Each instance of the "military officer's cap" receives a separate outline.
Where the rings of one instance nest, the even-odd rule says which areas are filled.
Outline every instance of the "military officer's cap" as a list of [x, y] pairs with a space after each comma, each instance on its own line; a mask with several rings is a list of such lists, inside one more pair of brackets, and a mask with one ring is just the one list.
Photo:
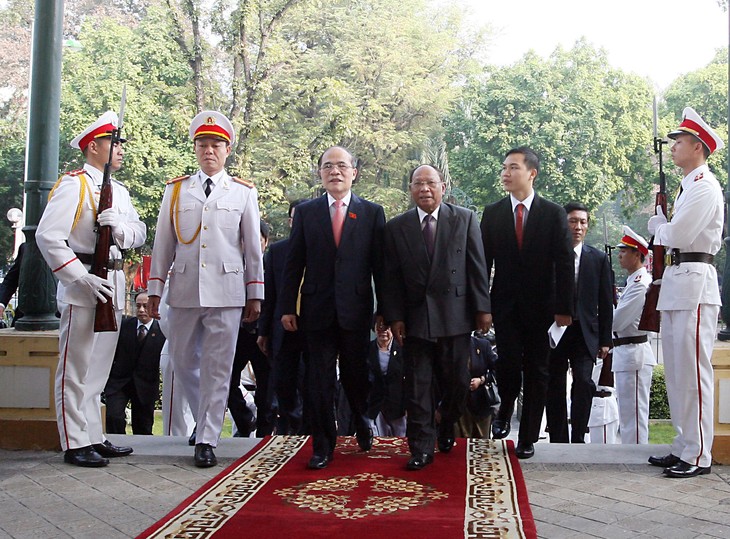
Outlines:
[[682, 134], [691, 134], [697, 137], [709, 150], [711, 155], [715, 151], [724, 148], [724, 143], [714, 130], [706, 123], [694, 109], [690, 107], [686, 107], [683, 112], [683, 120], [678, 128], [667, 135], [673, 139]]
[[[112, 131], [118, 127], [118, 116], [116, 112], [112, 111], [108, 111], [103, 114], [94, 122], [86, 128], [71, 141], [70, 145], [72, 148], [79, 149], [83, 152], [91, 141], [98, 138], [109, 137], [112, 135]], [[126, 139], [121, 138], [119, 142], [126, 142]]]
[[222, 114], [216, 111], [203, 111], [194, 117], [190, 125], [189, 132], [190, 139], [194, 141], [199, 138], [210, 137], [217, 138], [225, 141], [232, 145], [235, 141], [235, 132], [232, 124], [228, 118]]
[[648, 254], [648, 243], [642, 236], [635, 232], [629, 227], [624, 225], [623, 230], [624, 235], [620, 242], [616, 247], [619, 248], [632, 248], [637, 250], [645, 256]]

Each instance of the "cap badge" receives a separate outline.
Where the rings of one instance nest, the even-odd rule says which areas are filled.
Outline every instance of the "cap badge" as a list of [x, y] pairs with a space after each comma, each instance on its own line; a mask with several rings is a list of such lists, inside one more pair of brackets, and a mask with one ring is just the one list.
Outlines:
[[216, 121], [214, 117], [210, 116], [206, 118], [206, 125], [216, 125]]

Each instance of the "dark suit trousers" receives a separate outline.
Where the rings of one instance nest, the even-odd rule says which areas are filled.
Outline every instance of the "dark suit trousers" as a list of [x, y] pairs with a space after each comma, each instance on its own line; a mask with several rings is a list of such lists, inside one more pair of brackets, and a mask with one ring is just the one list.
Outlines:
[[315, 455], [324, 456], [331, 454], [335, 449], [337, 433], [335, 418], [335, 405], [337, 374], [336, 369], [339, 356], [340, 382], [346, 396], [354, 417], [357, 430], [370, 428], [367, 412], [367, 399], [369, 392], [369, 384], [367, 360], [370, 335], [369, 327], [359, 330], [345, 330], [336, 323], [324, 330], [306, 331], [306, 339], [309, 352], [307, 360], [305, 407], [310, 424]]
[[302, 434], [302, 416], [303, 412], [302, 397], [302, 379], [300, 375], [304, 344], [302, 332], [291, 332], [285, 331], [280, 349], [275, 352], [272, 371], [272, 382], [277, 400], [279, 417], [276, 424], [277, 434], [288, 435]]
[[154, 419], [154, 399], [144, 402], [139, 396], [133, 382], [129, 382], [120, 390], [105, 394], [106, 412], [106, 432], [110, 434], [126, 434], [126, 423], [125, 410], [128, 402], [131, 402], [132, 430], [134, 435], [152, 435]]
[[262, 437], [272, 434], [274, 421], [273, 400], [273, 393], [270, 389], [270, 373], [271, 369], [268, 358], [261, 352], [256, 343], [257, 335], [241, 328], [239, 332], [233, 364], [229, 392], [228, 406], [234, 421], [242, 436], [247, 437], [252, 428], [253, 415], [246, 405], [245, 400], [240, 389], [241, 372], [250, 360], [256, 380], [256, 388], [254, 399], [257, 408], [256, 427], [256, 437]]
[[407, 436], [411, 454], [425, 453], [433, 455], [437, 435], [434, 414], [437, 406], [436, 397], [436, 383], [439, 387], [441, 418], [438, 435], [446, 437], [454, 437], [454, 423], [458, 421], [466, 408], [470, 379], [468, 368], [468, 360], [470, 352], [470, 338], [468, 334], [441, 338], [434, 342], [408, 336], [404, 343], [404, 354], [406, 378]]
[[[579, 322], [575, 321], [568, 327], [559, 344], [550, 354], [550, 377], [547, 401], [547, 424], [551, 443], [583, 443], [590, 415], [593, 396], [596, 388], [591, 376], [596, 358], [587, 348]], [[571, 368], [573, 381], [571, 388], [571, 435], [569, 441], [568, 428], [566, 394], [566, 377], [568, 366]]]
[[523, 388], [523, 403], [518, 440], [525, 443], [534, 443], [538, 441], [545, 404], [549, 374], [548, 370], [549, 342], [547, 333], [550, 323], [546, 324], [516, 316], [495, 320], [495, 332], [498, 358], [496, 365], [496, 375], [501, 404], [497, 417], [501, 420], [509, 420], [513, 412], [515, 400]]

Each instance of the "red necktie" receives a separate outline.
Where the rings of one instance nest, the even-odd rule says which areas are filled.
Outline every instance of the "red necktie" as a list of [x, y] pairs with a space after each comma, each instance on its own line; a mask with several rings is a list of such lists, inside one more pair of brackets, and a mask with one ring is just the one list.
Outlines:
[[517, 213], [516, 216], [516, 227], [515, 229], [518, 247], [521, 251], [523, 239], [523, 218], [524, 206], [521, 202], [516, 208]]
[[342, 210], [345, 203], [341, 200], [337, 200], [334, 202], [335, 210], [332, 219], [332, 226], [333, 234], [336, 246], [339, 246], [340, 241], [342, 233], [344, 222], [344, 213]]

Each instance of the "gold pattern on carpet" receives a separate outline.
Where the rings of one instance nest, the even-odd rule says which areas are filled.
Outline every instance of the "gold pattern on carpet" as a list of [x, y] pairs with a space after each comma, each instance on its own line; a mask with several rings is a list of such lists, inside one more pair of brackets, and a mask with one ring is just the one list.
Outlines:
[[[298, 485], [294, 487], [273, 491], [287, 502], [300, 508], [323, 514], [332, 514], [341, 519], [356, 519], [389, 514], [427, 505], [435, 501], [447, 498], [448, 494], [417, 482], [393, 477], [385, 477], [376, 473], [363, 473], [352, 476], [342, 476], [319, 480]], [[362, 501], [353, 501], [354, 498]]]
[[338, 452], [344, 455], [351, 454], [360, 454], [370, 459], [386, 459], [399, 456], [406, 458], [410, 458], [410, 452], [406, 438], [388, 437], [374, 437], [373, 444], [371, 450], [366, 453], [360, 448], [354, 436], [347, 436], [338, 438], [337, 446]]

